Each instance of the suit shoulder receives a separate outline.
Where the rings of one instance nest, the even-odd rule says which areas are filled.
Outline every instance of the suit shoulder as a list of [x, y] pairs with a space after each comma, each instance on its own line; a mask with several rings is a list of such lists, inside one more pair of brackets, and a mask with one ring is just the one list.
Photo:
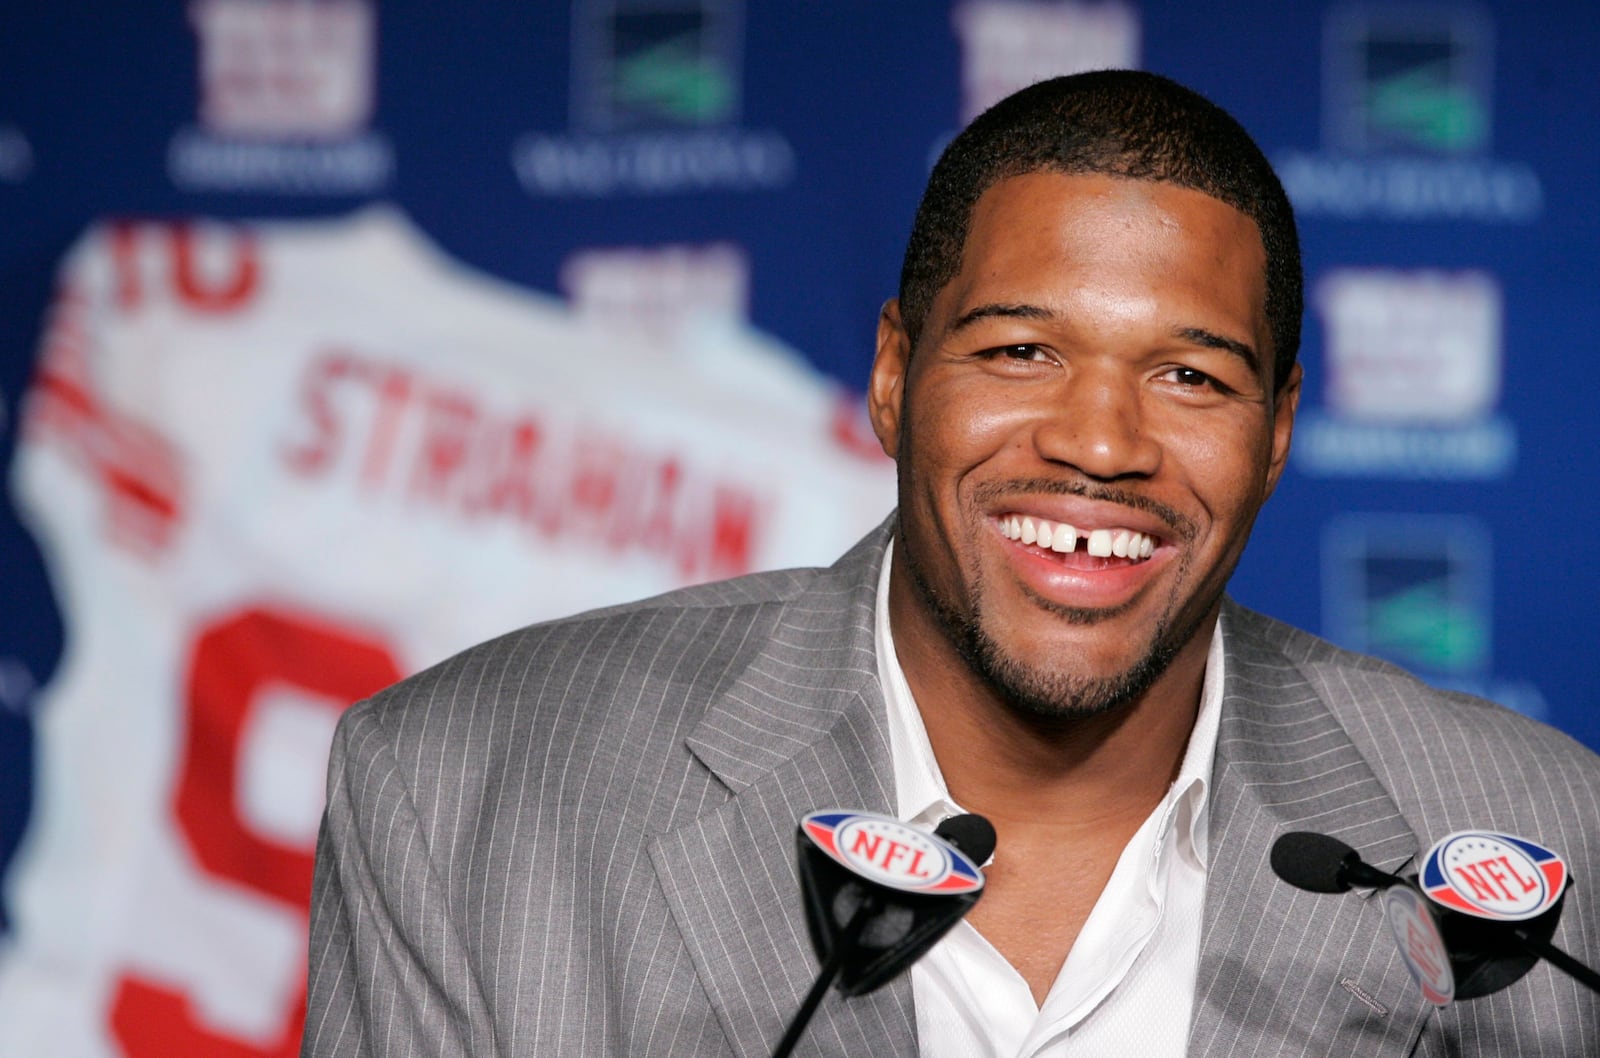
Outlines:
[[530, 625], [467, 649], [353, 706], [342, 720], [404, 756], [459, 754], [465, 744], [487, 740], [482, 760], [506, 753], [508, 746], [538, 745], [550, 754], [587, 752], [590, 746], [635, 746], [650, 754], [676, 752], [704, 712], [769, 651], [806, 654], [850, 634], [862, 621], [861, 607], [870, 607], [877, 566], [870, 538], [830, 568], [773, 571], [682, 589], [651, 598]]
[[660, 830], [727, 795], [691, 747], [691, 737], [716, 703], [738, 696], [741, 685], [781, 666], [778, 657], [815, 659], [828, 640], [861, 628], [863, 606], [870, 612], [874, 568], [842, 565], [823, 570], [792, 570], [753, 575], [529, 626], [474, 646], [359, 703], [344, 715], [335, 744], [335, 772], [354, 775], [382, 768], [422, 815], [437, 820], [475, 820], [474, 826], [500, 827], [512, 803], [536, 818], [555, 810], [562, 825], [587, 832], [625, 816]]
[[357, 777], [386, 772], [430, 828], [461, 842], [454, 820], [471, 833], [513, 829], [514, 804], [539, 817], [558, 810], [564, 827], [580, 816], [590, 821], [576, 830], [604, 827], [600, 818], [631, 811], [663, 827], [713, 796], [709, 778], [695, 764], [686, 741], [703, 714], [759, 651], [792, 589], [788, 577], [764, 582], [683, 593], [526, 627], [474, 646], [355, 705], [341, 719], [335, 743], [335, 772]]
[[813, 647], [825, 646], [833, 633], [844, 635], [861, 619], [860, 608], [870, 606], [890, 525], [886, 522], [829, 567], [772, 570], [683, 588], [651, 597], [526, 626], [467, 649], [362, 703], [365, 711], [388, 715], [487, 702], [501, 708], [513, 700], [521, 712], [536, 711], [553, 700], [568, 702], [596, 696], [614, 703], [631, 686], [642, 685], [659, 699], [664, 683], [678, 687], [681, 703], [705, 702], [784, 625]]

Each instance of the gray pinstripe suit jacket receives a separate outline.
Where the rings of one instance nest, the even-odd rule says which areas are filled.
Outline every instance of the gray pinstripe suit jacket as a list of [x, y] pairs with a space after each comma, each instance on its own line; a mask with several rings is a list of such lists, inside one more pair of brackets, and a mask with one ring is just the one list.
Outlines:
[[[350, 709], [335, 739], [312, 911], [306, 1056], [766, 1056], [815, 975], [793, 864], [796, 819], [819, 806], [891, 810], [891, 776], [873, 646], [873, 596], [887, 529], [880, 529], [830, 569], [763, 574], [526, 629], [475, 648]], [[1224, 614], [1229, 655], [1210, 816], [1212, 858], [1189, 1054], [1253, 1056], [1600, 1055], [1600, 1006], [1574, 983], [1542, 964], [1507, 991], [1429, 1016], [1373, 901], [1301, 893], [1274, 879], [1265, 861], [1274, 836], [1291, 828], [1335, 832], [1376, 864], [1394, 867], [1449, 831], [1475, 825], [1538, 838], [1564, 852], [1577, 880], [1554, 940], [1590, 962], [1600, 954], [1600, 760], [1560, 734], [1480, 701], [1432, 692], [1389, 665], [1347, 653], [1230, 603]], [[814, 1056], [915, 1055], [911, 989], [905, 977], [869, 997], [826, 1000], [798, 1052]]]

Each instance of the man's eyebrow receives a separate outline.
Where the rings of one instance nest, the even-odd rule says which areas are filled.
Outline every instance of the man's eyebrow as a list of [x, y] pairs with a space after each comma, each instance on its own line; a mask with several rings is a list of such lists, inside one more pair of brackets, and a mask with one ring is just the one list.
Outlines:
[[956, 333], [981, 320], [988, 318], [1014, 318], [1049, 321], [1057, 319], [1057, 314], [1051, 310], [1040, 306], [1025, 304], [991, 303], [976, 307], [957, 317], [949, 327], [949, 333]]
[[[949, 333], [958, 333], [965, 328], [987, 318], [1006, 318], [1051, 321], [1058, 320], [1059, 314], [1046, 307], [1024, 303], [991, 303], [978, 306], [958, 316], [951, 324]], [[1198, 327], [1177, 328], [1173, 333], [1176, 338], [1201, 346], [1231, 352], [1243, 360], [1254, 372], [1259, 373], [1261, 366], [1260, 356], [1252, 346]]]
[[1177, 329], [1174, 333], [1175, 337], [1204, 347], [1224, 350], [1233, 353], [1245, 361], [1254, 373], [1260, 374], [1261, 360], [1254, 348], [1245, 343], [1216, 334], [1202, 328], [1189, 327]]

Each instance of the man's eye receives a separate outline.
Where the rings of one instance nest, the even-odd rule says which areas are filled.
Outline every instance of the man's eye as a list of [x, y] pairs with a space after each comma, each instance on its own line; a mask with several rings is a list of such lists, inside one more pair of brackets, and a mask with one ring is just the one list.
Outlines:
[[1031, 344], [1019, 344], [999, 347], [991, 351], [993, 355], [1015, 360], [1040, 360], [1045, 358], [1043, 351], [1039, 346]]
[[1194, 387], [1203, 387], [1208, 386], [1220, 388], [1219, 383], [1209, 375], [1196, 369], [1185, 367], [1175, 367], [1168, 374], [1171, 379], [1183, 386]]

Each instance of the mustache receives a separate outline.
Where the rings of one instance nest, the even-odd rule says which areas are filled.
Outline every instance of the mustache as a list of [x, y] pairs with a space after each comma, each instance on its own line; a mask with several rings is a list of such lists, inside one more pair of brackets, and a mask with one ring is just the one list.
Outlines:
[[1193, 540], [1198, 531], [1194, 521], [1172, 507], [1146, 496], [1120, 487], [1048, 478], [1031, 478], [1000, 482], [985, 482], [974, 489], [974, 499], [979, 505], [988, 506], [999, 500], [1025, 495], [1067, 495], [1126, 507], [1157, 518], [1170, 530], [1172, 537], [1186, 543]]

